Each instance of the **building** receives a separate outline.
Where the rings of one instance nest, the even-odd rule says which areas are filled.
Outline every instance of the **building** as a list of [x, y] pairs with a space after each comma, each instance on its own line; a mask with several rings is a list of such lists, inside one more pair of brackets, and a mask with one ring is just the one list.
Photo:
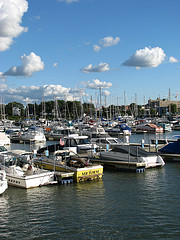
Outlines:
[[177, 106], [177, 111], [180, 112], [180, 101], [174, 101], [166, 99], [162, 99], [162, 100], [159, 98], [156, 99], [158, 100], [153, 100], [149, 99], [148, 102], [148, 107], [151, 108], [155, 109], [159, 115], [163, 115], [171, 113], [171, 105], [174, 104]]

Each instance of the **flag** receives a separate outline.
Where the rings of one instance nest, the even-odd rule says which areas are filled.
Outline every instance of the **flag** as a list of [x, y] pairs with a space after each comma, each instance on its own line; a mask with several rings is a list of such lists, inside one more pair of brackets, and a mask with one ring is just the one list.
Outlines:
[[63, 146], [64, 146], [64, 138], [62, 138], [64, 137], [60, 138], [60, 145]]

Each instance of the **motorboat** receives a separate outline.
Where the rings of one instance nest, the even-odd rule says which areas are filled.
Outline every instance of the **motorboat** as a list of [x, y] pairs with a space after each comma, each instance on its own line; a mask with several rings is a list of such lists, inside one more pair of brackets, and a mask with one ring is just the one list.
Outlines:
[[158, 127], [162, 127], [164, 132], [168, 132], [172, 131], [172, 128], [170, 123], [158, 123], [157, 125]]
[[157, 154], [148, 152], [141, 148], [134, 146], [133, 146], [126, 144], [122, 144], [124, 145], [120, 145], [113, 148], [109, 151], [103, 151], [99, 152], [99, 157], [104, 160], [105, 163], [107, 160], [116, 163], [116, 161], [124, 162], [128, 163], [132, 162], [141, 163], [145, 163], [145, 168], [149, 168], [154, 167], [164, 166], [165, 164], [162, 158], [162, 157]]
[[91, 126], [91, 124], [88, 128], [84, 129], [81, 132], [80, 130], [80, 134], [85, 135], [86, 135], [92, 140], [99, 138], [111, 137], [109, 135], [102, 126]]
[[36, 127], [31, 127], [29, 128], [28, 129], [28, 130], [23, 132], [19, 134], [19, 137], [21, 141], [34, 142], [42, 142], [46, 141], [46, 138], [42, 128]]
[[141, 133], [145, 132], [152, 133], [161, 133], [165, 130], [162, 129], [164, 128], [160, 126], [158, 127], [157, 125], [153, 124], [143, 124], [141, 125], [137, 125], [136, 128], [136, 133]]
[[175, 136], [178, 137], [177, 141], [171, 142], [170, 142], [160, 149], [159, 150], [160, 155], [167, 161], [169, 160], [172, 161], [172, 160], [175, 161], [180, 161], [180, 136]]
[[97, 145], [99, 149], [104, 149], [109, 150], [109, 149], [114, 147], [117, 146], [124, 144], [124, 142], [122, 142], [119, 138], [113, 137], [112, 137], [108, 136], [110, 137], [105, 137], [99, 138], [94, 141], [91, 141], [91, 142], [96, 144]]
[[51, 172], [44, 169], [41, 169], [35, 166], [32, 160], [31, 153], [29, 152], [19, 150], [16, 150], [3, 154], [0, 155], [0, 168], [6, 172], [7, 180], [9, 185], [10, 185], [27, 189], [31, 188], [45, 185], [54, 184], [58, 182], [54, 180], [54, 172]]
[[54, 170], [60, 172], [74, 172], [73, 178], [74, 177], [74, 182], [80, 182], [84, 181], [97, 179], [101, 179], [103, 175], [103, 166], [98, 164], [94, 164], [90, 163], [87, 159], [81, 157], [75, 153], [70, 150], [66, 150], [62, 149], [63, 150], [58, 150], [54, 152], [50, 155], [47, 149], [43, 154], [35, 156], [33, 159], [34, 163], [38, 165], [38, 167], [50, 170]]
[[10, 139], [8, 135], [4, 132], [0, 132], [0, 146], [9, 145], [10, 143]]
[[4, 146], [0, 146], [0, 154], [7, 153], [8, 151], [6, 147]]
[[7, 179], [6, 176], [6, 172], [4, 170], [0, 170], [0, 195], [5, 192], [5, 191], [8, 187]]
[[[64, 149], [69, 149], [75, 152], [76, 153], [83, 152], [87, 152], [85, 151], [93, 149], [97, 148], [97, 145], [90, 142], [90, 140], [87, 135], [86, 137], [85, 135], [80, 136], [77, 134], [73, 134], [68, 136], [63, 140], [64, 142]], [[60, 141], [61, 143], [61, 138]]]
[[131, 135], [131, 129], [127, 124], [123, 123], [124, 124], [118, 124], [112, 127], [108, 128], [105, 130], [107, 134], [108, 133], [110, 136], [125, 135]]

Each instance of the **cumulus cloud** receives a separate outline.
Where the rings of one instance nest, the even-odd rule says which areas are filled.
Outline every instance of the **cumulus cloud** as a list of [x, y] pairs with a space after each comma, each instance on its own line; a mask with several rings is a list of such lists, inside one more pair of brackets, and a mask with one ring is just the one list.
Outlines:
[[100, 42], [100, 44], [104, 47], [109, 47], [115, 45], [116, 45], [120, 42], [120, 38], [118, 37], [114, 38], [111, 36], [106, 36], [108, 37], [104, 37]]
[[69, 4], [73, 2], [78, 2], [80, 0], [56, 0], [59, 2], [67, 2], [65, 3]]
[[164, 52], [161, 48], [158, 47], [152, 48], [145, 47], [144, 49], [137, 50], [129, 59], [122, 64], [122, 65], [126, 66], [143, 67], [147, 68], [158, 67], [164, 60], [166, 56]]
[[[6, 103], [15, 101], [24, 104], [27, 100], [28, 98], [28, 103], [30, 103], [34, 102], [38, 103], [42, 102], [42, 99], [45, 98], [45, 101], [49, 101], [54, 100], [54, 96], [60, 99], [66, 99], [66, 101], [73, 101], [74, 97], [74, 93], [70, 92], [71, 88], [66, 88], [60, 85], [56, 85], [50, 84], [52, 85], [36, 86], [23, 86], [16, 88], [7, 88], [7, 86], [0, 83], [0, 92], [3, 97], [4, 95], [4, 99]], [[76, 95], [76, 99], [80, 99], [80, 95]]]
[[9, 69], [9, 70], [4, 73], [3, 72], [3, 76], [23, 76], [28, 77], [32, 75], [34, 73], [40, 71], [44, 69], [44, 64], [41, 60], [40, 56], [37, 56], [35, 53], [31, 52], [27, 57], [25, 54], [22, 56], [21, 57], [22, 65], [20, 66], [14, 66]]
[[87, 85], [86, 83], [86, 88], [93, 89], [97, 89], [101, 87], [102, 88], [107, 89], [111, 87], [112, 87], [112, 83], [108, 82], [110, 83], [104, 82], [99, 82], [101, 81], [97, 79], [93, 79], [93, 81], [91, 84], [90, 81]]
[[98, 45], [96, 44], [93, 45], [93, 49], [95, 52], [99, 52], [103, 47], [110, 47], [116, 45], [120, 42], [120, 38], [118, 37], [113, 38], [112, 36], [107, 36], [100, 40]]
[[87, 67], [80, 69], [80, 70], [85, 73], [99, 72], [103, 72], [108, 71], [110, 70], [109, 65], [108, 63], [101, 63], [98, 65], [93, 67], [92, 63], [91, 65], [90, 63]]
[[25, 12], [27, 12], [28, 8], [28, 2], [25, 0], [18, 0], [14, 1], [10, 0], [1, 0], [0, 3], [0, 51], [4, 51], [8, 49], [13, 42], [13, 38], [14, 38], [18, 37], [21, 33], [26, 32], [29, 30], [25, 27], [23, 27], [19, 24], [21, 24], [22, 20], [21, 20]]
[[169, 58], [169, 62], [171, 63], [175, 63], [179, 62], [177, 59], [172, 56]]
[[44, 87], [44, 96], [47, 97], [56, 95], [55, 96], [63, 97], [68, 94], [70, 89], [68, 88], [63, 87], [60, 85], [56, 85], [50, 84], [52, 85], [48, 85]]

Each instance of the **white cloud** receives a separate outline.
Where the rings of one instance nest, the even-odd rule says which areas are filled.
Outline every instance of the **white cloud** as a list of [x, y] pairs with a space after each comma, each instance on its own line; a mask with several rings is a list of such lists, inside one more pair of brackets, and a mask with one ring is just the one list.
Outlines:
[[57, 61], [56, 63], [53, 64], [53, 67], [57, 67], [58, 65]]
[[99, 82], [101, 81], [97, 79], [93, 79], [93, 82], [92, 83], [88, 83], [86, 86], [86, 88], [95, 89], [97, 89], [101, 87], [102, 88], [107, 89], [111, 87], [112, 87], [112, 83], [108, 82], [110, 83], [103, 82]]
[[110, 92], [106, 90], [104, 90], [102, 94], [105, 96], [109, 96], [110, 94]]
[[[36, 86], [23, 86], [16, 88], [9, 88], [8, 90], [7, 86], [0, 83], [0, 90], [1, 96], [4, 96], [4, 99], [6, 103], [15, 101], [24, 104], [27, 100], [28, 98], [28, 103], [34, 102], [38, 103], [42, 102], [43, 96], [45, 101], [49, 101], [54, 100], [54, 97], [57, 97], [59, 99], [66, 99], [66, 101], [73, 101], [74, 97], [73, 98], [73, 93], [70, 93], [70, 88], [66, 88], [61, 86], [62, 85], [56, 85], [50, 84], [52, 85]], [[76, 98], [77, 99], [81, 98], [79, 94]]]
[[137, 50], [135, 54], [134, 54], [126, 61], [121, 65], [127, 66], [142, 67], [148, 68], [157, 67], [164, 61], [164, 60], [166, 56], [164, 52], [161, 48], [158, 47], [152, 48], [145, 47], [144, 49]]
[[95, 52], [99, 52], [101, 49], [101, 47], [100, 46], [95, 44], [94, 46], [93, 44], [93, 49]]
[[68, 95], [70, 89], [68, 88], [63, 87], [60, 85], [56, 85], [50, 84], [52, 85], [46, 85], [44, 88], [44, 96], [47, 97], [52, 97], [54, 96], [63, 97], [67, 95]]
[[109, 47], [115, 45], [116, 45], [120, 42], [120, 38], [118, 37], [114, 38], [111, 36], [106, 36], [108, 37], [104, 37], [100, 42], [100, 44], [104, 47]]
[[100, 40], [98, 45], [96, 44], [93, 45], [93, 49], [95, 52], [99, 52], [103, 47], [110, 47], [116, 45], [120, 42], [120, 38], [118, 37], [114, 38], [111, 36], [107, 36]]
[[28, 77], [32, 75], [34, 73], [40, 71], [44, 69], [44, 64], [41, 60], [40, 56], [37, 56], [35, 53], [31, 52], [27, 57], [25, 54], [22, 56], [21, 57], [22, 65], [20, 66], [14, 66], [9, 69], [9, 70], [4, 73], [3, 72], [3, 76], [23, 76]]
[[25, 0], [18, 0], [14, 1], [10, 0], [1, 0], [0, 3], [0, 51], [4, 51], [8, 49], [13, 42], [13, 38], [18, 37], [21, 33], [26, 32], [27, 32], [28, 29], [20, 25], [22, 21], [23, 20], [21, 20], [25, 12], [27, 12], [28, 8], [28, 2]]
[[91, 65], [90, 63], [87, 67], [80, 69], [80, 70], [85, 73], [99, 72], [103, 72], [108, 71], [110, 70], [109, 65], [108, 63], [101, 63], [98, 65], [93, 67], [92, 63]]
[[78, 2], [80, 0], [58, 0], [56, 1], [63, 2], [67, 2], [65, 3], [69, 4], [73, 2]]
[[169, 62], [171, 63], [175, 63], [179, 62], [177, 59], [172, 56], [169, 58]]

